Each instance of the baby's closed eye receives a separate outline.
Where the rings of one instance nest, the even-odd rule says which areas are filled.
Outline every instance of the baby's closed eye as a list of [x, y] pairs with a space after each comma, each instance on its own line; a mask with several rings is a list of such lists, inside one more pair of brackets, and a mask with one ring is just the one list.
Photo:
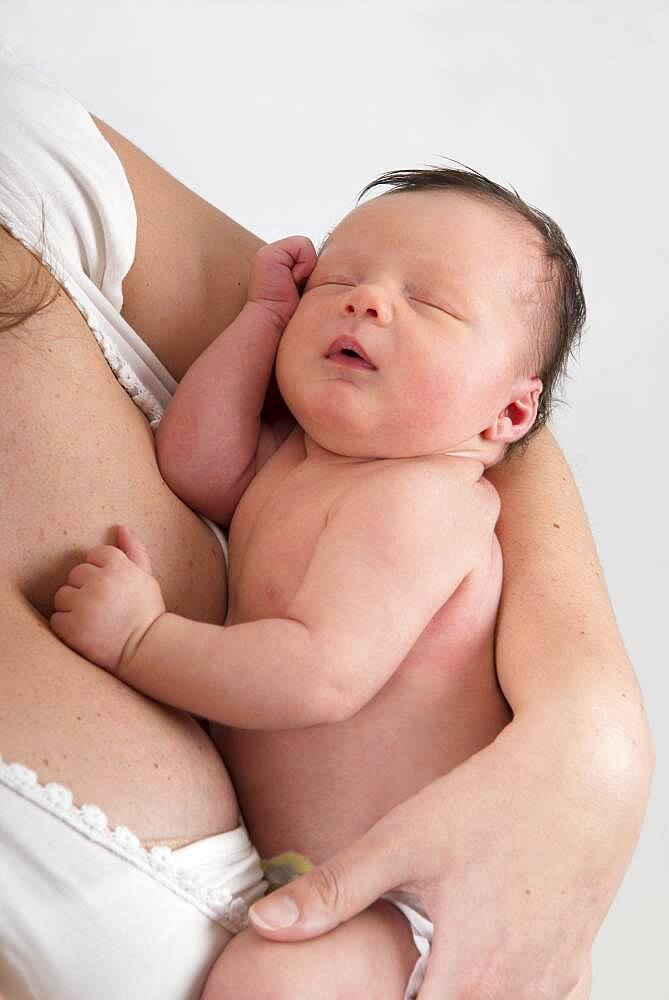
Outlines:
[[427, 300], [423, 298], [417, 296], [409, 295], [408, 297], [410, 301], [435, 309], [442, 311], [447, 311], [442, 307], [433, 302]]
[[463, 318], [457, 314], [449, 304], [442, 302], [430, 292], [408, 290], [406, 293], [407, 297], [411, 302], [445, 314], [453, 318], [461, 320]]

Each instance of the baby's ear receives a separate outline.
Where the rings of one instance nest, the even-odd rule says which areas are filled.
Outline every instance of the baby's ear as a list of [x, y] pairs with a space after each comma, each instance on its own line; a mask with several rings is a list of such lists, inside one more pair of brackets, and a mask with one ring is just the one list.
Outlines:
[[525, 378], [514, 386], [513, 398], [488, 427], [480, 435], [486, 440], [499, 443], [510, 444], [522, 438], [530, 429], [534, 423], [537, 415], [539, 397], [543, 387], [541, 380], [537, 378]]

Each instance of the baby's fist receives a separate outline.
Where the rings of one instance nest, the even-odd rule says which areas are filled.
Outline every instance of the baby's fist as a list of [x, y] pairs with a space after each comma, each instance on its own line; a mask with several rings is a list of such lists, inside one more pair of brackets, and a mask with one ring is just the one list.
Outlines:
[[291, 236], [261, 248], [255, 256], [249, 281], [248, 300], [264, 307], [274, 318], [282, 332], [293, 314], [299, 301], [300, 291], [314, 267], [317, 259], [316, 251], [311, 241], [305, 236]]
[[159, 585], [151, 573], [150, 561], [142, 543], [126, 527], [119, 527], [117, 533], [117, 547], [102, 544], [89, 551], [84, 562], [74, 567], [69, 575], [67, 584], [58, 590], [54, 599], [55, 611], [50, 620], [52, 630], [66, 643], [86, 658], [117, 675], [128, 662], [151, 625], [166, 610]]

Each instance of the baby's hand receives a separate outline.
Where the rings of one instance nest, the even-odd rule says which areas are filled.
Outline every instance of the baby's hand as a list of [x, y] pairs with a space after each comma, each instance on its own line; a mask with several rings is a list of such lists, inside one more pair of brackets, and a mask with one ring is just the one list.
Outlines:
[[159, 584], [152, 574], [148, 555], [142, 543], [128, 528], [122, 526], [117, 529], [117, 546], [101, 545], [88, 551], [85, 562], [78, 565], [70, 572], [67, 583], [58, 590], [54, 599], [55, 612], [50, 619], [51, 628], [62, 640], [86, 658], [113, 673], [118, 674], [131, 657], [150, 626], [166, 610]]
[[248, 301], [261, 305], [272, 315], [282, 331], [292, 316], [298, 304], [301, 290], [316, 263], [317, 255], [312, 242], [304, 236], [291, 236], [261, 248], [254, 258], [249, 282]]

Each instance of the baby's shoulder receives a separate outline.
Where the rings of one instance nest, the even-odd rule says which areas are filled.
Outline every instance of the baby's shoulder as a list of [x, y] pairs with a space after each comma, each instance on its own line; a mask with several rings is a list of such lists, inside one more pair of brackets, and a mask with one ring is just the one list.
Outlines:
[[496, 489], [480, 472], [480, 464], [456, 457], [439, 455], [377, 462], [370, 470], [367, 486], [372, 490], [384, 491], [388, 489], [417, 498], [423, 496], [456, 503], [473, 504], [479, 513], [485, 512], [497, 519], [500, 507], [499, 496]]
[[449, 491], [454, 500], [465, 504], [471, 508], [473, 514], [495, 524], [500, 514], [500, 497], [495, 487], [481, 472], [480, 462], [447, 455], [430, 457], [421, 460], [428, 466], [433, 476], [443, 481], [445, 490]]
[[464, 467], [460, 459], [441, 456], [422, 456], [417, 458], [386, 460], [371, 464], [366, 475], [360, 478], [343, 499], [349, 507], [377, 512], [380, 519], [399, 528], [404, 523], [421, 524], [428, 533], [438, 527], [437, 533], [452, 537], [453, 532], [461, 536], [488, 535], [493, 531], [499, 514], [499, 497], [494, 487], [484, 478], [477, 474], [474, 465]]

